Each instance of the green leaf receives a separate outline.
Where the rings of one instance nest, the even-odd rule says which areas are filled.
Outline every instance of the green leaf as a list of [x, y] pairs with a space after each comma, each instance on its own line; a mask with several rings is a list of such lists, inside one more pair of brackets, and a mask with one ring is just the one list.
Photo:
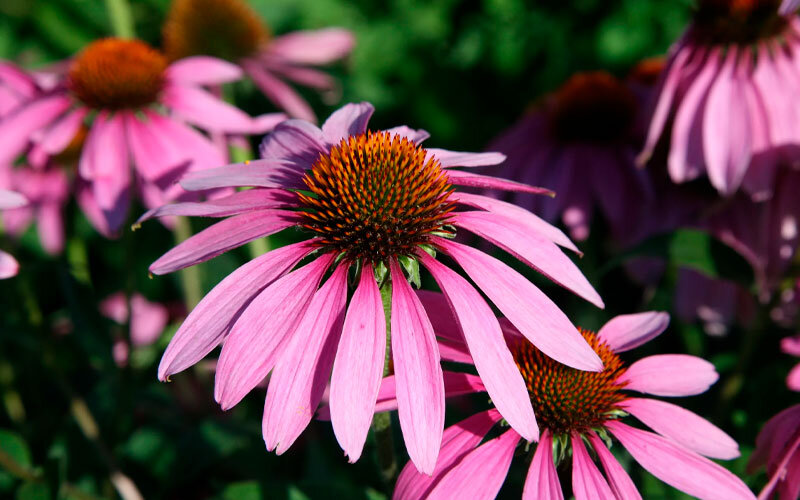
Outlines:
[[247, 482], [234, 483], [227, 486], [222, 493], [222, 498], [225, 500], [260, 500], [266, 497], [262, 495], [262, 485], [255, 481], [245, 481]]
[[21, 436], [8, 430], [0, 429], [0, 450], [10, 457], [17, 465], [25, 469], [29, 469], [32, 465], [31, 455], [28, 446]]
[[35, 482], [29, 482], [24, 484], [17, 490], [16, 495], [17, 500], [50, 500], [52, 497], [48, 484]]
[[417, 260], [413, 258], [405, 256], [400, 256], [398, 259], [408, 275], [409, 281], [416, 286], [417, 290], [421, 288], [421, 282], [419, 264]]
[[309, 497], [305, 494], [298, 488], [293, 485], [288, 487], [288, 500], [310, 500]]

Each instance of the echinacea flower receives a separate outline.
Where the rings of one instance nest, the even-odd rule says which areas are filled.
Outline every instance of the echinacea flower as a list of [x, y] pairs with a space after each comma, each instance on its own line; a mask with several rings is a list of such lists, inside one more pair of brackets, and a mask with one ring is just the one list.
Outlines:
[[800, 115], [795, 106], [786, 106], [800, 90], [800, 80], [796, 79], [797, 61], [800, 56], [800, 25], [793, 15], [778, 13], [780, 0], [700, 0], [691, 25], [672, 49], [655, 98], [646, 144], [639, 161], [648, 161], [663, 135], [669, 137], [668, 169], [673, 180], [678, 183], [695, 179], [705, 172], [712, 184], [721, 194], [730, 195], [741, 187], [755, 199], [769, 198], [775, 184], [775, 169], [780, 162], [797, 162], [800, 137]]
[[[0, 210], [14, 209], [22, 207], [26, 205], [28, 201], [24, 196], [16, 192], [0, 189]], [[14, 276], [18, 273], [19, 265], [14, 257], [0, 249], [0, 279], [6, 279]]]
[[599, 209], [617, 236], [631, 231], [631, 212], [639, 209], [646, 200], [649, 188], [646, 174], [636, 167], [633, 134], [639, 103], [636, 95], [627, 84], [604, 72], [577, 73], [539, 106], [526, 113], [518, 122], [489, 145], [489, 149], [505, 153], [509, 159], [490, 173], [507, 178], [552, 189], [558, 194], [553, 200], [521, 193], [507, 194], [507, 200], [538, 213], [551, 222], [560, 217], [574, 239], [582, 240], [588, 237], [590, 224], [595, 209]]
[[[155, 342], [167, 326], [169, 318], [169, 311], [167, 307], [161, 304], [150, 301], [140, 294], [136, 293], [132, 294], [129, 301], [124, 292], [119, 292], [107, 297], [98, 305], [102, 315], [121, 325], [130, 321], [130, 342], [132, 347], [139, 347], [151, 345]], [[115, 362], [121, 366], [126, 365], [129, 354], [127, 344], [121, 339], [117, 339], [114, 343], [112, 352]]]
[[[386, 352], [386, 328], [380, 289], [391, 285], [391, 362], [397, 378], [400, 422], [411, 457], [424, 472], [433, 471], [444, 423], [444, 390], [439, 353], [430, 319], [408, 283], [404, 270], [417, 282], [420, 262], [446, 292], [486, 387], [502, 415], [528, 440], [538, 436], [524, 382], [503, 339], [499, 325], [487, 302], [466, 280], [431, 255], [440, 252], [452, 258], [527, 338], [553, 357], [577, 369], [601, 370], [602, 362], [559, 308], [528, 280], [500, 260], [452, 240], [456, 227], [479, 235], [595, 305], [602, 306], [601, 299], [575, 265], [556, 245], [575, 248], [562, 232], [523, 209], [488, 197], [457, 191], [458, 186], [542, 192], [539, 188], [451, 168], [497, 164], [505, 158], [499, 153], [462, 153], [420, 146], [428, 133], [403, 126], [377, 132], [366, 129], [374, 107], [364, 103], [346, 105], [331, 115], [320, 129], [300, 119], [283, 122], [263, 141], [260, 160], [190, 174], [181, 183], [186, 190], [246, 186], [255, 187], [216, 201], [170, 205], [148, 212], [141, 220], [162, 215], [231, 216], [179, 244], [151, 265], [151, 273], [162, 274], [200, 263], [249, 241], [295, 226], [312, 238], [266, 253], [236, 270], [212, 290], [191, 313], [171, 341], [158, 369], [161, 380], [194, 364], [222, 342], [214, 395], [224, 410], [233, 407], [272, 370], [262, 427], [267, 448], [283, 454], [307, 425], [316, 410], [332, 370], [330, 397], [333, 425], [338, 440], [353, 462], [360, 456], [375, 404]], [[348, 305], [348, 281], [358, 284]], [[309, 264], [291, 271], [301, 260], [314, 254]]]
[[285, 115], [273, 114], [252, 118], [237, 108], [223, 102], [202, 89], [201, 85], [224, 83], [241, 78], [241, 69], [226, 62], [208, 57], [188, 58], [169, 64], [164, 56], [141, 41], [109, 38], [92, 42], [68, 64], [68, 70], [51, 89], [43, 89], [14, 110], [0, 122], [0, 164], [12, 163], [32, 143], [46, 155], [56, 155], [67, 147], [86, 121], [91, 123], [79, 162], [79, 175], [91, 185], [91, 192], [111, 231], [116, 231], [124, 221], [133, 182], [129, 166], [135, 166], [135, 181], [145, 205], [153, 208], [185, 193], [173, 182], [182, 172], [225, 163], [227, 154], [214, 146], [206, 137], [184, 123], [188, 122], [210, 132], [255, 133], [269, 131]]
[[[793, 336], [782, 339], [781, 344], [781, 348], [784, 353], [789, 354], [796, 357], [800, 357], [800, 335]], [[799, 363], [793, 367], [793, 368], [788, 375], [786, 380], [788, 388], [794, 391], [800, 391], [800, 363]]]
[[343, 29], [333, 28], [295, 32], [275, 37], [254, 10], [242, 0], [174, 0], [163, 30], [165, 52], [172, 59], [198, 55], [209, 55], [237, 64], [275, 105], [293, 117], [316, 123], [316, 118], [310, 106], [285, 80], [324, 92], [332, 91], [336, 87], [334, 78], [314, 67], [330, 64], [347, 56], [354, 46], [354, 38], [351, 32]]
[[[631, 391], [663, 397], [681, 397], [703, 393], [719, 378], [712, 364], [697, 357], [677, 354], [662, 354], [645, 357], [627, 367], [620, 357], [621, 353], [642, 345], [664, 331], [669, 321], [667, 313], [648, 312], [614, 317], [596, 333], [581, 329], [582, 334], [604, 362], [604, 370], [596, 373], [576, 370], [554, 361], [522, 337], [511, 324], [504, 323], [504, 329], [515, 360], [523, 374], [541, 431], [528, 471], [522, 495], [523, 499], [564, 500], [556, 465], [572, 456], [572, 492], [577, 500], [605, 500], [641, 498], [631, 479], [608, 448], [615, 437], [635, 460], [652, 474], [673, 487], [704, 500], [750, 499], [755, 497], [736, 476], [707, 458], [732, 459], [739, 455], [738, 446], [727, 434], [699, 416], [674, 404], [650, 398], [634, 397]], [[502, 416], [492, 407], [450, 427], [444, 433], [440, 458], [432, 475], [421, 474], [408, 463], [398, 478], [393, 498], [402, 500], [459, 498], [492, 499], [501, 488], [520, 443], [520, 434], [501, 423]], [[441, 328], [435, 332], [447, 342], [449, 361], [469, 362], [469, 355], [458, 333], [450, 326], [453, 322], [443, 296], [420, 291], [430, 312], [438, 312]], [[467, 373], [445, 372], [445, 380], [449, 381], [448, 395], [454, 396], [484, 391], [480, 379]], [[393, 376], [383, 380], [380, 395], [380, 409], [385, 411], [397, 407]], [[622, 422], [630, 415], [653, 429], [655, 433], [636, 428]], [[600, 463], [605, 473], [601, 473], [592, 456]]]
[[756, 438], [756, 447], [748, 462], [748, 472], [752, 473], [759, 468], [765, 465], [770, 479], [758, 496], [758, 500], [767, 500], [773, 497], [773, 492], [777, 491], [780, 500], [796, 500], [800, 495], [800, 403], [784, 410], [771, 418], [763, 427]]

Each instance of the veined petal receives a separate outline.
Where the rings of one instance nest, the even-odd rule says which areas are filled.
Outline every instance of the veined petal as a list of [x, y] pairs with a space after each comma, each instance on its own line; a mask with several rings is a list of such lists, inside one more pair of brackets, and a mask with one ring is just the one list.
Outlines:
[[538, 443], [526, 477], [522, 497], [523, 500], [564, 500], [563, 493], [553, 459], [552, 448], [552, 435], [549, 430], [544, 430]]
[[694, 356], [678, 354], [665, 354], [646, 357], [634, 362], [618, 380], [618, 384], [627, 382], [625, 389], [661, 396], [687, 396], [699, 394], [704, 392], [717, 381], [718, 375], [713, 365], [707, 361]]
[[181, 186], [186, 190], [193, 191], [227, 187], [254, 187], [277, 188], [289, 188], [300, 187], [302, 174], [292, 162], [284, 160], [266, 159], [212, 168], [188, 173], [180, 182]]
[[581, 436], [577, 434], [572, 434], [571, 439], [573, 454], [573, 462], [572, 478], [573, 494], [577, 500], [617, 500], [607, 482], [589, 456], [584, 444]]
[[326, 141], [330, 144], [334, 145], [338, 144], [341, 140], [351, 136], [356, 136], [366, 132], [368, 122], [374, 111], [374, 107], [369, 102], [363, 102], [359, 103], [350, 103], [340, 108], [332, 114], [323, 124], [321, 128]]
[[667, 328], [670, 319], [668, 314], [663, 312], [644, 312], [640, 313], [616, 316], [606, 323], [598, 332], [598, 337], [607, 343], [614, 352], [623, 352], [637, 347], [653, 339], [659, 335]]
[[456, 167], [472, 167], [496, 165], [501, 163], [506, 160], [506, 155], [498, 152], [486, 152], [480, 153], [452, 151], [436, 148], [427, 148], [428, 155], [433, 157], [438, 160], [443, 168]]
[[416, 144], [420, 144], [431, 136], [425, 129], [412, 129], [409, 127], [403, 125], [384, 130], [384, 131], [393, 135], [398, 135], [407, 139]]
[[236, 81], [242, 78], [244, 72], [238, 65], [213, 57], [200, 55], [181, 59], [170, 64], [165, 73], [166, 78], [170, 81], [186, 85], [216, 85]]
[[169, 204], [148, 211], [136, 221], [137, 225], [155, 217], [174, 216], [224, 217], [255, 210], [285, 208], [293, 206], [295, 202], [295, 196], [284, 189], [266, 188], [264, 189], [253, 189], [236, 192], [228, 196], [202, 202], [189, 202]]
[[588, 437], [603, 467], [608, 483], [612, 490], [617, 500], [640, 500], [642, 498], [630, 477], [612, 454], [606, 447], [605, 443], [592, 430]]
[[554, 196], [553, 191], [545, 188], [532, 186], [505, 179], [458, 170], [448, 169], [446, 171], [451, 184], [469, 187], [528, 193], [541, 195]]

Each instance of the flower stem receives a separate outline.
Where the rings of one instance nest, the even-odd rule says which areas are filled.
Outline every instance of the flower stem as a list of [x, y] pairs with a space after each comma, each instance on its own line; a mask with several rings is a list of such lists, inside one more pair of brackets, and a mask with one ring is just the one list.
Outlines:
[[[191, 311], [199, 303], [202, 298], [202, 280], [199, 267], [196, 265], [181, 270], [180, 274], [187, 311]], [[192, 231], [189, 219], [181, 216], [176, 218], [174, 233], [176, 244], [181, 242], [192, 236]]]
[[[372, 426], [376, 442], [379, 467], [383, 481], [388, 485], [393, 484], [397, 474], [398, 466], [395, 458], [391, 419], [391, 415], [388, 411], [374, 415]], [[387, 279], [380, 291], [386, 320], [386, 345], [383, 377], [391, 375], [391, 302], [392, 288], [391, 281]]]
[[128, 39], [136, 37], [132, 13], [128, 0], [105, 0], [106, 10], [109, 17], [113, 32], [116, 37]]

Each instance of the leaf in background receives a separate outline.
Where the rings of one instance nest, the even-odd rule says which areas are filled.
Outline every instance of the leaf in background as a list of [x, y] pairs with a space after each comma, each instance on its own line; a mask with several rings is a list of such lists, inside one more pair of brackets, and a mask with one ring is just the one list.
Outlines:
[[22, 485], [17, 491], [16, 496], [17, 500], [51, 500], [52, 496], [49, 488], [47, 484], [43, 483], [30, 482]]
[[19, 466], [25, 469], [30, 469], [32, 465], [31, 456], [29, 449], [23, 438], [16, 433], [4, 429], [0, 429], [0, 451], [15, 462]]

